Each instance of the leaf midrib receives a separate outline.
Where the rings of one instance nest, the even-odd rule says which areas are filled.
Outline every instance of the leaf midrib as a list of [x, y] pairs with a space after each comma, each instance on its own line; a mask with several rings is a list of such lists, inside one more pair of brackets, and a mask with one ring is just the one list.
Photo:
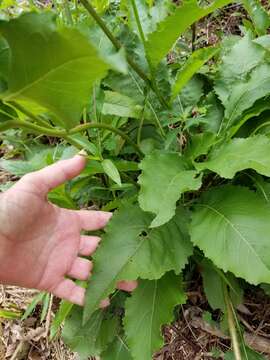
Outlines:
[[86, 55], [88, 56], [79, 56], [64, 62], [52, 69], [46, 72], [46, 73], [39, 77], [35, 80], [14, 93], [12, 93], [3, 98], [6, 101], [12, 100], [11, 99], [20, 95], [31, 88], [32, 87], [33, 87], [40, 82], [44, 80], [48, 77], [55, 72], [56, 72], [62, 68], [63, 67], [73, 62], [77, 62], [76, 61], [85, 59], [93, 57], [90, 55]]
[[212, 207], [209, 205], [203, 204], [199, 204], [203, 207], [205, 207], [217, 214], [222, 218], [223, 218], [226, 223], [235, 231], [246, 244], [251, 251], [259, 261], [261, 263], [265, 266], [267, 270], [269, 270], [257, 253], [255, 250], [245, 238], [241, 233], [227, 217], [216, 209]]

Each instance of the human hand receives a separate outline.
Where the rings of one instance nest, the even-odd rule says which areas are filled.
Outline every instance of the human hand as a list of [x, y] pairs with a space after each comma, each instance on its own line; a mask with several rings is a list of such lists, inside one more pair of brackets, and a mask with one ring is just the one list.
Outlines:
[[[92, 267], [92, 261], [79, 257], [93, 254], [101, 238], [94, 236], [81, 235], [81, 230], [97, 230], [103, 228], [111, 217], [111, 213], [85, 210], [75, 211], [60, 208], [48, 202], [47, 195], [49, 191], [78, 175], [85, 168], [86, 161], [84, 157], [78, 155], [69, 160], [64, 160], [33, 173], [27, 174], [11, 188], [0, 196], [0, 283], [14, 285], [48, 291], [59, 297], [79, 305], [84, 305], [85, 290], [69, 278], [83, 280], [87, 280]], [[133, 282], [129, 283], [121, 282], [118, 287], [123, 290], [130, 291], [137, 285]]]

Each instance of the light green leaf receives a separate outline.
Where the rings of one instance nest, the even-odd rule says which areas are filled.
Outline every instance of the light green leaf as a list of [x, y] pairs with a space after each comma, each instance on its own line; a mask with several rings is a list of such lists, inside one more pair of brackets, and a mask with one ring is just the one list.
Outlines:
[[225, 40], [223, 44], [223, 48], [225, 53], [222, 57], [222, 62], [219, 67], [219, 71], [215, 83], [215, 91], [224, 105], [227, 106], [228, 100], [233, 88], [240, 83], [245, 83], [250, 72], [252, 70], [261, 63], [264, 58], [265, 51], [254, 42], [252, 34], [249, 31], [244, 37], [240, 39], [230, 47]]
[[203, 17], [211, 13], [217, 9], [226, 5], [232, 1], [228, 0], [217, 0], [208, 7], [200, 7], [196, 0], [185, 0], [181, 6], [175, 10], [175, 11], [172, 15], [165, 18], [166, 19], [157, 25], [157, 30], [149, 34], [146, 48], [148, 55], [152, 62], [154, 66], [157, 66], [161, 60], [165, 57], [179, 37], [186, 31], [189, 26]]
[[79, 353], [81, 360], [87, 360], [91, 356], [97, 356], [101, 354], [113, 340], [116, 334], [119, 324], [119, 320], [115, 318], [106, 317], [106, 311], [102, 310], [98, 310], [92, 315], [87, 323], [82, 327], [82, 317], [83, 309], [76, 306], [72, 310], [70, 317], [66, 319], [62, 334], [63, 339], [72, 351]]
[[55, 14], [49, 12], [39, 13], [28, 13], [8, 22], [0, 21], [0, 32], [6, 39], [10, 47], [12, 55], [8, 81], [8, 91], [4, 97], [4, 101], [15, 101], [29, 104], [35, 104], [53, 113], [62, 125], [69, 128], [78, 124], [84, 107], [88, 104], [92, 86], [95, 82], [105, 76], [109, 66], [102, 61], [95, 50], [86, 37], [74, 28], [67, 28], [56, 25]]
[[135, 101], [129, 97], [116, 92], [109, 91], [105, 91], [105, 98], [102, 110], [103, 115], [113, 115], [121, 117], [129, 117], [138, 119], [141, 117], [142, 111], [143, 108], [139, 105], [137, 105]]
[[252, 20], [258, 35], [262, 35], [266, 34], [268, 27], [269, 29], [270, 23], [270, 19], [269, 15], [259, 0], [243, 0], [243, 3], [245, 8], [249, 14]]
[[115, 340], [101, 356], [101, 360], [133, 360], [131, 356], [130, 351], [128, 347], [124, 341], [120, 336], [117, 336]]
[[251, 168], [255, 170], [259, 173], [266, 176], [270, 176], [270, 160], [269, 156], [270, 148], [270, 139], [262, 134], [247, 138], [235, 138], [225, 143], [211, 153], [207, 162], [196, 164], [196, 168], [200, 171], [206, 169], [210, 170], [217, 173], [222, 177], [232, 179], [238, 171], [240, 171]]
[[178, 153], [167, 153], [156, 151], [145, 157], [140, 166], [142, 173], [139, 179], [139, 183], [141, 187], [139, 198], [140, 205], [143, 210], [149, 212], [156, 214], [156, 218], [151, 222], [151, 227], [156, 227], [164, 224], [174, 216], [176, 207], [176, 203], [184, 192], [200, 189], [201, 183], [201, 177], [196, 177], [197, 173], [195, 170], [189, 170], [183, 160]]
[[46, 295], [46, 293], [44, 292], [40, 292], [35, 296], [31, 302], [27, 307], [25, 311], [21, 320], [24, 320], [30, 316], [35, 309], [38, 304], [43, 301], [43, 300]]
[[265, 50], [270, 51], [270, 35], [266, 35], [262, 36], [252, 41], [255, 43], [263, 47]]
[[148, 229], [150, 223], [152, 218], [149, 214], [144, 213], [137, 205], [123, 205], [120, 209], [113, 217], [106, 229], [106, 233], [100, 246], [93, 257], [94, 265], [93, 275], [90, 280], [87, 292], [84, 317], [84, 321], [87, 321], [94, 310], [98, 308], [100, 301], [108, 296], [115, 288], [117, 281], [126, 280], [134, 280], [139, 277], [144, 278], [157, 279], [161, 277], [166, 271], [173, 270], [178, 273], [181, 271], [187, 262], [188, 258], [192, 253], [192, 249], [187, 232], [186, 217], [185, 212], [181, 210], [177, 213], [176, 217], [167, 224], [157, 229]]
[[225, 186], [210, 191], [202, 198], [202, 202], [196, 206], [193, 216], [190, 230], [192, 242], [202, 250], [208, 258], [212, 260], [214, 264], [225, 272], [229, 271], [238, 277], [242, 277], [251, 284], [270, 283], [270, 245], [269, 241], [270, 223], [270, 209], [268, 204], [255, 193], [245, 188], [234, 186]]
[[219, 51], [218, 47], [211, 46], [213, 47], [208, 47], [200, 49], [192, 53], [192, 54], [188, 59], [181, 70], [178, 72], [172, 91], [172, 100], [176, 97], [178, 93], [180, 93], [182, 89], [197, 71], [209, 60]]
[[121, 178], [119, 172], [117, 168], [111, 160], [107, 159], [102, 161], [102, 166], [104, 170], [104, 171], [114, 182], [120, 186], [121, 186]]
[[253, 70], [248, 81], [235, 85], [232, 90], [231, 94], [228, 99], [225, 112], [225, 123], [227, 128], [234, 124], [239, 118], [245, 110], [249, 109], [257, 100], [266, 96], [270, 93], [270, 65], [264, 64], [259, 66]]
[[74, 305], [74, 304], [64, 300], [62, 300], [59, 308], [52, 322], [50, 329], [50, 340], [54, 339], [62, 325], [65, 320], [70, 313]]
[[173, 310], [176, 305], [185, 303], [186, 297], [182, 288], [180, 278], [172, 273], [168, 273], [159, 280], [151, 281], [145, 280], [140, 282], [138, 287], [126, 302], [126, 315], [124, 319], [125, 332], [127, 337], [127, 341], [129, 345], [134, 360], [151, 360], [154, 352], [159, 350], [163, 344], [163, 339], [161, 333], [161, 325], [169, 323], [173, 320]]

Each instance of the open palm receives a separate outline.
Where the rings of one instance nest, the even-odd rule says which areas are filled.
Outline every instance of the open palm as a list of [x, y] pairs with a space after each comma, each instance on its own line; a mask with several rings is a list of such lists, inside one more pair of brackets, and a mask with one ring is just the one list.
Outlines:
[[[76, 156], [72, 159], [61, 161], [42, 170], [26, 175], [16, 185], [0, 196], [0, 282], [48, 291], [59, 297], [80, 305], [84, 303], [85, 290], [76, 284], [72, 279], [87, 280], [92, 267], [91, 261], [81, 257], [91, 255], [97, 247], [100, 240], [100, 237], [80, 235], [82, 230], [96, 230], [104, 227], [110, 218], [112, 214], [99, 211], [75, 211], [60, 208], [48, 202], [47, 195], [49, 191], [66, 181], [76, 176], [83, 170], [86, 160], [81, 156]], [[120, 288], [128, 290], [133, 289], [133, 284], [120, 284]]]

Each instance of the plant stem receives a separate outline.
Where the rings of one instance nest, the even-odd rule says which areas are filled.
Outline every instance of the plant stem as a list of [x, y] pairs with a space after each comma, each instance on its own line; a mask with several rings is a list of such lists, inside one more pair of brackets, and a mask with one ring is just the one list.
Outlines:
[[127, 141], [136, 151], [139, 155], [143, 156], [143, 154], [139, 147], [131, 139], [131, 138], [122, 131], [118, 129], [114, 128], [109, 125], [101, 123], [87, 123], [76, 127], [68, 131], [64, 130], [58, 130], [54, 128], [48, 128], [44, 127], [25, 121], [17, 119], [19, 120], [13, 120], [7, 121], [0, 125], [0, 132], [5, 131], [12, 128], [23, 128], [31, 130], [34, 133], [50, 136], [61, 138], [65, 139], [71, 143], [71, 140], [75, 145], [76, 141], [72, 139], [68, 136], [79, 133], [91, 128], [94, 129], [105, 129], [117, 134]]
[[[122, 44], [119, 41], [112, 33], [107, 26], [100, 16], [98, 15], [93, 7], [88, 0], [81, 0], [82, 5], [83, 5], [88, 12], [94, 19], [101, 28], [117, 50], [119, 50], [122, 48]], [[156, 87], [140, 67], [134, 62], [130, 56], [126, 55], [126, 58], [128, 63], [131, 67], [146, 83], [156, 94], [158, 99], [163, 106], [167, 108], [169, 107], [166, 101], [159, 92], [158, 92]]]
[[10, 102], [10, 104], [22, 113], [31, 119], [39, 125], [41, 126], [53, 128], [48, 122], [35, 115], [26, 109], [21, 105], [18, 103], [14, 101]]
[[85, 123], [87, 124], [80, 125], [76, 127], [69, 131], [69, 135], [75, 134], [92, 128], [99, 129], [105, 129], [117, 134], [127, 141], [140, 155], [143, 155], [142, 151], [140, 149], [131, 139], [127, 134], [122, 131], [107, 124], [101, 123]]
[[232, 344], [232, 346], [234, 354], [236, 360], [242, 360], [239, 343], [238, 340], [237, 332], [234, 320], [233, 310], [232, 309], [232, 305], [228, 291], [227, 285], [223, 282], [223, 288], [225, 304], [226, 304], [228, 322], [229, 328]]
[[252, 136], [256, 134], [259, 130], [266, 126], [270, 126], [270, 121], [268, 121], [266, 122], [261, 124], [252, 132], [250, 136]]

